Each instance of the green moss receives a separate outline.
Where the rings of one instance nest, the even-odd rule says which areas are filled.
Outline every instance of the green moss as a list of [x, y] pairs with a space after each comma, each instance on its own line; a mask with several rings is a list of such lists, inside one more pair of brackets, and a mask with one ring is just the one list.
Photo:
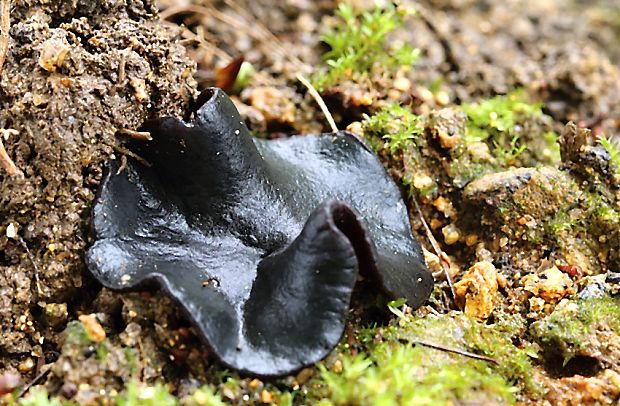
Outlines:
[[174, 406], [178, 404], [176, 398], [169, 393], [165, 386], [158, 384], [151, 386], [140, 385], [135, 382], [130, 382], [127, 386], [124, 392], [114, 399], [117, 406]]
[[[124, 391], [114, 399], [114, 404], [118, 406], [175, 406], [179, 405], [186, 406], [224, 406], [225, 404], [210, 386], [204, 386], [194, 391], [191, 395], [187, 396], [180, 400], [170, 394], [167, 388], [163, 385], [158, 383], [152, 386], [147, 385], [134, 381], [130, 381], [127, 385]], [[25, 397], [19, 400], [19, 402], [9, 401], [8, 405], [33, 406], [75, 406], [74, 402], [61, 400], [55, 397], [50, 397], [45, 389], [33, 388], [29, 392]]]
[[[361, 329], [356, 335], [358, 341], [365, 347], [362, 353], [355, 355], [345, 347], [342, 362], [342, 372], [320, 365], [323, 390], [315, 394], [315, 402], [322, 398], [323, 404], [345, 405], [454, 404], [473, 402], [484, 404], [510, 404], [515, 402], [515, 393], [521, 391], [532, 397], [540, 396], [540, 390], [532, 379], [530, 358], [535, 354], [529, 347], [519, 348], [513, 344], [525, 329], [525, 321], [517, 316], [509, 317], [493, 325], [484, 325], [462, 314], [438, 315], [429, 315], [422, 319], [410, 317], [397, 308], [399, 317], [390, 326], [376, 329]], [[500, 361], [499, 365], [415, 344], [424, 341], [492, 357]]]
[[620, 334], [620, 304], [615, 300], [609, 297], [577, 300], [556, 308], [552, 314], [543, 319], [532, 324], [530, 334], [544, 347], [549, 348], [555, 352], [560, 352], [564, 357], [564, 364], [572, 358], [581, 350], [587, 348], [592, 341], [589, 337], [598, 330], [611, 330], [616, 334]]
[[[487, 143], [496, 161], [496, 166], [502, 168], [520, 163], [518, 159], [525, 152], [532, 148], [531, 154], [536, 161], [550, 163], [556, 163], [560, 161], [559, 146], [556, 142], [558, 136], [552, 131], [540, 131], [541, 124], [535, 121], [543, 116], [542, 109], [542, 104], [528, 102], [526, 92], [522, 89], [517, 89], [505, 95], [501, 95], [474, 103], [462, 104], [461, 108], [468, 118], [464, 140], [467, 146], [482, 141]], [[526, 128], [527, 123], [537, 123], [533, 129]], [[538, 132], [542, 132], [537, 136]]]
[[[525, 321], [520, 316], [506, 317], [491, 325], [481, 323], [461, 313], [451, 316], [429, 317], [412, 321], [409, 328], [403, 329], [397, 334], [407, 336], [412, 340], [429, 340], [493, 358], [501, 362], [492, 368], [510, 384], [519, 386], [533, 395], [538, 394], [539, 389], [533, 380], [530, 372], [531, 368], [531, 358], [535, 355], [533, 349], [524, 344], [519, 348], [514, 345], [513, 340], [518, 341], [520, 331], [524, 331]], [[468, 362], [482, 362], [468, 360]]]
[[605, 149], [610, 155], [610, 161], [614, 167], [615, 173], [620, 175], [620, 146], [610, 138], [603, 137], [599, 139], [599, 142]]
[[242, 90], [247, 87], [256, 71], [254, 67], [251, 63], [247, 61], [242, 61], [240, 68], [234, 83], [232, 87], [232, 92], [238, 93]]
[[[505, 378], [510, 384], [520, 386], [532, 395], [540, 395], [541, 389], [535, 382], [531, 373], [532, 366], [531, 359], [536, 358], [536, 353], [535, 349], [525, 342], [521, 348], [515, 347], [511, 340], [511, 336], [507, 334], [511, 329], [515, 329], [514, 325], [506, 324], [502, 324], [495, 326], [488, 326], [471, 320], [468, 328], [465, 328], [464, 340], [473, 351], [490, 357], [499, 361], [499, 364], [495, 368], [499, 374]], [[519, 322], [511, 319], [511, 323], [517, 323]], [[525, 321], [521, 320], [523, 326]]]
[[491, 165], [471, 161], [468, 156], [463, 155], [452, 160], [448, 169], [448, 172], [452, 179], [452, 182], [456, 187], [461, 188], [465, 187], [471, 181], [495, 169]]
[[220, 396], [216, 394], [212, 388], [208, 386], [203, 386], [195, 391], [193, 394], [183, 399], [180, 403], [184, 406], [224, 406], [225, 404], [222, 400]]
[[[620, 334], [620, 306], [617, 301], [609, 297], [580, 300], [573, 303], [577, 306], [559, 309], [544, 320], [547, 326], [548, 333], [541, 336], [542, 341], [546, 341], [551, 337], [562, 337], [568, 339], [562, 341], [582, 342], [586, 335], [593, 331], [600, 326], [607, 326], [617, 334]], [[573, 317], [566, 317], [569, 313]]]
[[548, 221], [546, 222], [544, 226], [546, 233], [550, 235], [553, 240], [561, 246], [562, 246], [563, 237], [565, 233], [573, 233], [576, 229], [579, 223], [578, 219], [572, 218], [566, 209], [561, 209]]
[[543, 150], [543, 156], [548, 157], [549, 162], [553, 163], [557, 163], [561, 162], [561, 158], [560, 149], [558, 142], [557, 143], [558, 138], [558, 134], [553, 131], [547, 131], [543, 136], [546, 146]]
[[527, 146], [519, 143], [520, 137], [519, 135], [513, 135], [510, 140], [508, 145], [504, 147], [498, 142], [495, 143], [495, 155], [497, 159], [501, 162], [511, 163], [515, 162], [518, 157], [524, 152]]
[[263, 391], [267, 391], [273, 404], [284, 406], [292, 405], [295, 398], [304, 395], [300, 393], [299, 386], [293, 388], [292, 381], [293, 377], [289, 377], [274, 381], [264, 382], [257, 379], [242, 377], [237, 373], [224, 369], [217, 369], [209, 376], [208, 380], [211, 384], [200, 388], [192, 394], [181, 399], [181, 405], [186, 406], [198, 406], [202, 405], [213, 406], [219, 406], [223, 404], [262, 404]]
[[483, 365], [432, 362], [428, 355], [429, 350], [422, 347], [414, 347], [391, 343], [385, 343], [376, 347], [369, 358], [363, 355], [354, 356], [344, 356], [342, 373], [333, 373], [322, 366], [321, 375], [329, 391], [329, 397], [322, 404], [347, 405], [413, 405], [432, 404], [437, 405], [459, 403], [464, 400], [471, 401], [475, 400], [502, 403], [514, 403], [511, 389], [501, 377], [493, 374]]
[[17, 403], [10, 401], [8, 403], [9, 405], [13, 405], [17, 404], [21, 406], [72, 406], [76, 404], [72, 402], [62, 401], [54, 397], [50, 398], [46, 390], [45, 389], [33, 388], [28, 393], [25, 397], [21, 398]]
[[100, 361], [105, 362], [108, 354], [108, 349], [107, 344], [106, 342], [102, 342], [101, 344], [97, 346], [96, 350], [96, 354], [97, 356]]
[[87, 346], [91, 344], [91, 341], [87, 333], [83, 324], [79, 321], [72, 321], [68, 323], [64, 332], [65, 336], [65, 343], [72, 345], [81, 346]]
[[394, 30], [403, 26], [405, 19], [412, 12], [388, 2], [385, 7], [376, 6], [373, 11], [358, 13], [347, 3], [341, 3], [335, 15], [341, 20], [331, 31], [322, 36], [322, 40], [330, 47], [330, 51], [325, 54], [324, 58], [329, 68], [328, 72], [315, 75], [313, 83], [320, 90], [327, 86], [333, 85], [345, 79], [351, 79], [356, 81], [367, 76], [374, 65], [381, 66], [386, 69], [395, 69], [401, 66], [411, 66], [417, 59], [420, 51], [412, 48], [405, 43], [395, 47], [388, 43], [388, 35]]
[[[395, 154], [416, 143], [416, 139], [424, 133], [420, 123], [419, 117], [412, 113], [409, 109], [398, 104], [389, 104], [371, 116], [365, 115], [361, 125], [365, 134], [371, 140], [370, 144], [376, 149], [387, 148], [391, 154]], [[372, 140], [383, 139], [384, 141], [383, 145], [378, 145]]]
[[528, 103], [526, 99], [526, 93], [521, 89], [517, 89], [506, 95], [501, 95], [475, 103], [462, 104], [460, 108], [464, 111], [468, 118], [466, 140], [473, 142], [486, 140], [498, 134], [505, 133], [513, 134], [516, 125], [525, 117], [539, 116], [542, 115], [542, 105]]
[[[602, 191], [592, 189], [584, 191], [577, 200], [567, 204], [557, 210], [553, 217], [544, 223], [544, 229], [546, 233], [558, 246], [562, 247], [567, 235], [575, 235], [579, 233], [586, 233], [593, 237], [598, 241], [600, 236], [605, 236], [608, 238], [620, 232], [620, 213], [604, 196]], [[577, 189], [578, 185], [573, 185], [570, 189]]]
[[123, 349], [124, 354], [127, 364], [130, 369], [130, 373], [132, 377], [137, 377], [140, 367], [138, 363], [138, 358], [139, 356], [137, 350], [138, 349], [127, 347]]
[[[618, 226], [620, 223], [620, 213], [604, 199], [600, 193], [594, 192], [586, 192], [584, 202], [585, 202], [585, 206], [590, 217], [595, 221], [604, 225]], [[601, 224], [596, 225], [600, 226]]]

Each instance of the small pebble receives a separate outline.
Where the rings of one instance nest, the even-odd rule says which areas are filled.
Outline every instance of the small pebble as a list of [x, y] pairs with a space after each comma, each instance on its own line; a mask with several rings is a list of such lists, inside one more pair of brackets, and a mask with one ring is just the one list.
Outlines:
[[60, 390], [60, 394], [66, 399], [71, 399], [77, 394], [78, 390], [77, 386], [73, 383], [71, 382], [67, 382], [62, 385], [62, 386]]
[[49, 72], [56, 72], [57, 68], [62, 65], [71, 48], [67, 42], [57, 38], [51, 38], [43, 42], [38, 61], [39, 66]]
[[409, 90], [411, 86], [411, 81], [405, 77], [401, 77], [394, 80], [393, 84], [394, 88], [402, 92], [405, 92]]
[[465, 236], [465, 244], [469, 247], [471, 247], [477, 244], [478, 240], [478, 236], [475, 234], [469, 234]]
[[464, 312], [468, 315], [477, 319], [484, 320], [490, 317], [498, 301], [499, 274], [493, 264], [487, 261], [480, 261], [473, 265], [454, 286], [456, 299], [464, 308]]
[[9, 224], [6, 229], [6, 236], [11, 239], [15, 239], [17, 235], [17, 231], [15, 226], [14, 223], [9, 223]]
[[447, 245], [452, 245], [459, 241], [460, 237], [460, 233], [456, 226], [454, 224], [450, 224], [442, 228], [442, 233], [444, 237], [444, 240]]
[[445, 106], [449, 104], [450, 102], [450, 98], [448, 94], [444, 91], [440, 91], [435, 94], [435, 99], [436, 103], [440, 106]]
[[68, 316], [67, 303], [47, 303], [44, 307], [43, 319], [46, 325], [51, 327], [55, 327], [59, 326], [63, 324], [67, 321]]
[[34, 368], [35, 364], [34, 360], [30, 357], [28, 357], [18, 365], [18, 369], [21, 373], [25, 373], [29, 372]]
[[433, 94], [429, 89], [423, 88], [418, 88], [418, 97], [424, 102], [428, 102], [434, 99], [434, 95]]
[[430, 224], [429, 224], [432, 230], [435, 230], [439, 228], [443, 225], [443, 222], [438, 219], [434, 218], [432, 220], [431, 218]]
[[99, 322], [98, 322], [95, 314], [91, 314], [87, 315], [80, 315], [79, 319], [84, 326], [86, 333], [91, 341], [98, 343], [102, 342], [106, 338], [106, 334], [103, 328]]
[[273, 403], [273, 398], [272, 394], [268, 391], [267, 390], [263, 390], [260, 395], [261, 401], [264, 404], [268, 404]]
[[415, 174], [413, 180], [413, 185], [416, 189], [420, 190], [424, 190], [428, 189], [434, 185], [434, 183], [433, 179], [429, 176], [425, 174], [421, 173], [417, 174]]
[[524, 290], [530, 293], [534, 296], [542, 299], [547, 303], [557, 303], [563, 298], [576, 292], [574, 285], [570, 277], [565, 273], [561, 271], [555, 266], [545, 270], [539, 274], [529, 274], [522, 278], [522, 282]]
[[10, 372], [6, 372], [0, 375], [0, 396], [11, 393], [14, 390], [21, 384], [21, 378], [18, 374]]
[[312, 368], [303, 368], [297, 375], [295, 379], [297, 383], [301, 385], [308, 381], [308, 379], [312, 376], [314, 372]]

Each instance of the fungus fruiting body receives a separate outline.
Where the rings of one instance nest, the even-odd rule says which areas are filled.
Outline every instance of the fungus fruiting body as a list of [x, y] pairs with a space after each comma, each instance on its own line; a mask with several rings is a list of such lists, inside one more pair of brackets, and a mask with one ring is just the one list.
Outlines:
[[343, 331], [351, 295], [359, 273], [371, 279], [391, 297], [404, 297], [413, 308], [421, 305], [429, 296], [434, 281], [424, 265], [419, 245], [412, 235], [406, 209], [398, 189], [377, 159], [359, 140], [345, 132], [268, 141], [252, 138], [230, 99], [219, 89], [210, 89], [204, 102], [190, 122], [167, 117], [145, 125], [154, 140], [135, 142], [130, 148], [151, 165], [147, 166], [130, 159], [123, 171], [112, 161], [104, 178], [92, 213], [95, 242], [86, 256], [89, 269], [104, 286], [116, 290], [137, 290], [151, 283], [158, 284], [179, 303], [214, 356], [231, 369], [258, 376], [282, 376], [324, 358], [338, 342]]

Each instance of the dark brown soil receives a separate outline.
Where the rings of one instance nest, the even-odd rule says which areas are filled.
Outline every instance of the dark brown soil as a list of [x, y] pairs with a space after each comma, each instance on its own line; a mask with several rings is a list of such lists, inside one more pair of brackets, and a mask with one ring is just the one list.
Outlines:
[[[105, 160], [123, 155], [121, 130], [136, 130], [147, 118], [165, 115], [181, 115], [194, 93], [194, 63], [186, 57], [184, 48], [175, 41], [175, 33], [160, 24], [156, 18], [157, 11], [152, 1], [134, 1], [125, 6], [120, 2], [63, 1], [26, 1], [12, 7], [9, 49], [2, 71], [0, 94], [0, 128], [14, 130], [2, 140], [9, 155], [23, 175], [11, 176], [0, 170], [0, 371], [14, 368], [26, 356], [43, 357], [46, 350], [54, 350], [54, 327], [62, 328], [67, 319], [67, 310], [60, 310], [54, 322], [45, 322], [41, 315], [68, 304], [70, 317], [74, 317], [75, 306], [89, 299], [83, 253], [88, 244], [89, 212]], [[9, 224], [17, 231], [17, 238], [8, 238], [11, 234]]]

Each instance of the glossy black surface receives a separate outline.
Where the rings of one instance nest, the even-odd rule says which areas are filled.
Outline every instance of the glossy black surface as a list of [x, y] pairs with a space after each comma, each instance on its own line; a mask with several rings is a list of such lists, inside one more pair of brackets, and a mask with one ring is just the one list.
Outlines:
[[89, 269], [104, 286], [116, 290], [137, 290], [154, 281], [179, 302], [212, 352], [225, 366], [260, 377], [286, 375], [325, 357], [337, 343], [342, 334], [352, 291], [359, 271], [374, 280], [391, 297], [405, 297], [411, 306], [417, 309], [430, 295], [433, 281], [424, 264], [418, 242], [412, 237], [406, 209], [398, 190], [376, 157], [351, 135], [343, 132], [334, 135], [302, 136], [273, 141], [253, 140], [227, 95], [215, 88], [190, 124], [169, 117], [147, 125], [154, 140], [133, 145], [132, 150], [153, 165], [149, 168], [131, 160], [117, 176], [118, 164], [112, 163], [103, 181], [92, 215], [96, 240], [86, 256]]

